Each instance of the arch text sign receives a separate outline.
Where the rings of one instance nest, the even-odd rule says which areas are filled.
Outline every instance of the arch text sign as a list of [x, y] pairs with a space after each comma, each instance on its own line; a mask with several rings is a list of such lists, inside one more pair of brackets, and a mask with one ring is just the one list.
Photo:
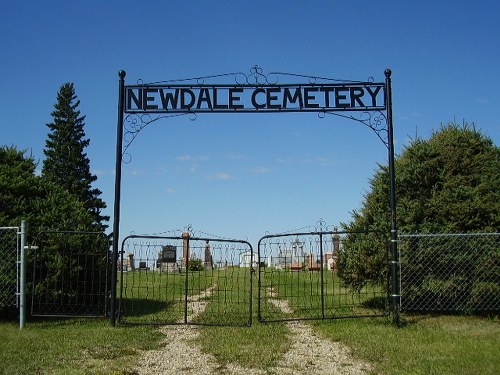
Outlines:
[[322, 84], [250, 85], [127, 85], [125, 92], [125, 113], [164, 113], [209, 112], [274, 112], [331, 111], [370, 111], [385, 110], [385, 83], [352, 83], [350, 84]]

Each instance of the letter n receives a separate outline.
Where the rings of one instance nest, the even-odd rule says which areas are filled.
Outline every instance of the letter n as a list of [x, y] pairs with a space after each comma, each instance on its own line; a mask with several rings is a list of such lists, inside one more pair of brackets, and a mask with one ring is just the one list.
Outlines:
[[[143, 91], [142, 89], [137, 89], [138, 91], [138, 96], [135, 95], [133, 89], [129, 88], [127, 90], [127, 103], [126, 110], [139, 110], [143, 109], [142, 105]], [[134, 103], [136, 108], [132, 108], [132, 100]]]

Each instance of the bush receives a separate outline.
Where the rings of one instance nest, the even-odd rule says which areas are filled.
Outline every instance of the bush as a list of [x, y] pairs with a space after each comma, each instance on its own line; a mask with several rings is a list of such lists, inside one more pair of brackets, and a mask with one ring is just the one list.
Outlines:
[[189, 259], [188, 268], [189, 271], [201, 271], [205, 269], [204, 267], [201, 259], [193, 258], [191, 259]]

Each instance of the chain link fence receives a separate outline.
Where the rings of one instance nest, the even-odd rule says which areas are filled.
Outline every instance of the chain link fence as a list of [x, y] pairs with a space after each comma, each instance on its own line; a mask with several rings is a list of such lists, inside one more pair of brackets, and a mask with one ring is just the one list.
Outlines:
[[18, 304], [17, 294], [18, 290], [18, 273], [19, 243], [19, 227], [0, 227], [0, 305], [0, 309], [17, 306]]
[[426, 312], [483, 313], [498, 313], [500, 309], [500, 233], [486, 233], [482, 234], [427, 234], [399, 235], [399, 246], [401, 265], [401, 307], [403, 311]]

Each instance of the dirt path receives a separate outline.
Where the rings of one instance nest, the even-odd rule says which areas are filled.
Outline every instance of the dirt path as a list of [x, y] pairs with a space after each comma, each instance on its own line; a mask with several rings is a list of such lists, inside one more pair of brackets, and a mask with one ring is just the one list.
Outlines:
[[[214, 356], [202, 352], [200, 348], [192, 342], [199, 334], [199, 327], [183, 325], [161, 327], [160, 331], [166, 336], [160, 349], [144, 352], [137, 364], [135, 370], [139, 374], [147, 375], [158, 374], [257, 374], [277, 374], [338, 374], [342, 375], [366, 374], [370, 373], [370, 365], [353, 358], [348, 348], [339, 343], [330, 341], [320, 337], [306, 324], [299, 322], [288, 322], [287, 324], [291, 331], [293, 344], [274, 368], [263, 369], [245, 368], [234, 364], [224, 365], [219, 364]], [[193, 313], [189, 319], [203, 312], [208, 303], [199, 300], [212, 294], [213, 286], [198, 296], [191, 297], [190, 301]], [[291, 310], [285, 301], [274, 298], [270, 301], [286, 313]]]

